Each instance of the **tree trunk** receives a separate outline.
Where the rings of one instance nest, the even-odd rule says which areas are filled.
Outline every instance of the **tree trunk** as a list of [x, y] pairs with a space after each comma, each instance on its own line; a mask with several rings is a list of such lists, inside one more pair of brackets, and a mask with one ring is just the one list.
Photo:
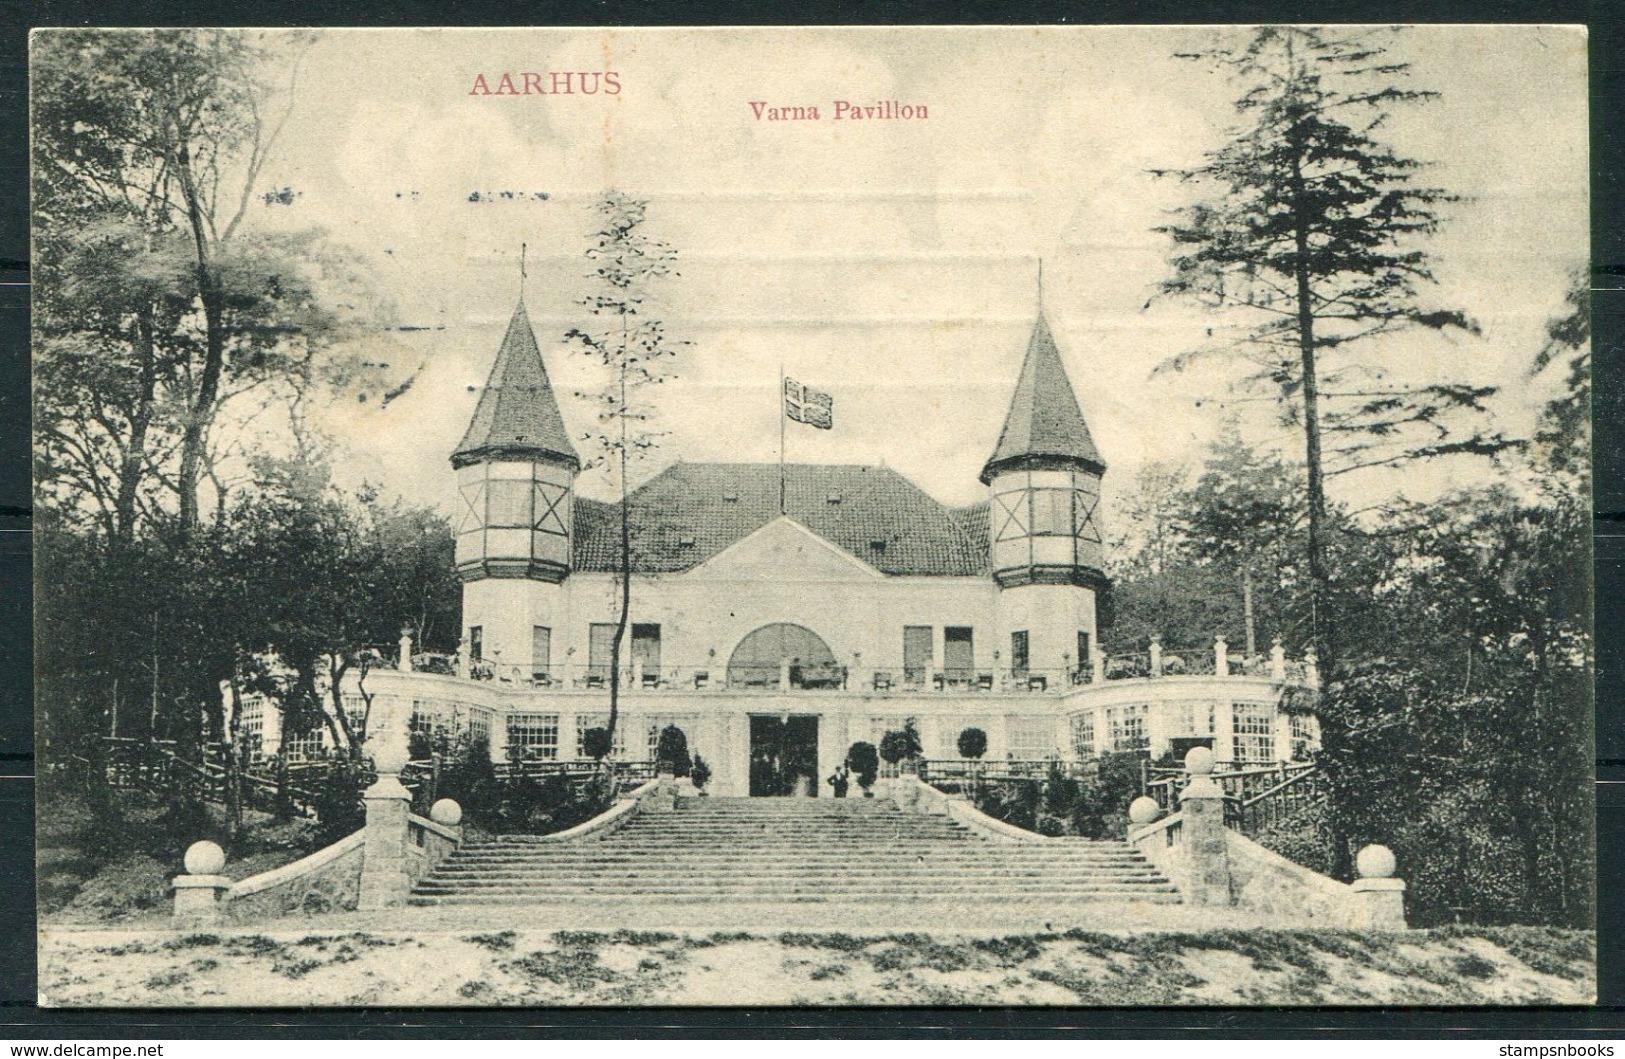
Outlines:
[[138, 313], [136, 328], [136, 349], [139, 362], [138, 399], [130, 417], [130, 435], [121, 460], [115, 507], [115, 545], [120, 550], [127, 550], [134, 540], [136, 517], [136, 500], [145, 469], [146, 449], [156, 383], [156, 371], [152, 313], [151, 306], [144, 306]]
[[629, 490], [627, 476], [629, 462], [627, 449], [628, 429], [626, 420], [628, 383], [626, 366], [624, 361], [625, 327], [623, 316], [622, 361], [620, 368], [620, 444], [618, 452], [621, 501], [620, 510], [620, 550], [619, 609], [611, 648], [610, 703], [607, 727], [612, 748], [618, 720], [621, 670], [621, 652], [628, 628], [630, 615], [631, 575]]
[[1256, 640], [1252, 575], [1249, 567], [1243, 567], [1243, 594], [1246, 654], [1250, 662], [1256, 656]]
[[178, 478], [180, 523], [183, 535], [191, 535], [199, 521], [197, 489], [201, 475], [209, 422], [214, 412], [223, 372], [224, 351], [223, 294], [213, 262], [206, 217], [182, 130], [177, 122], [177, 136], [180, 142], [174, 161], [194, 242], [199, 296], [205, 323], [205, 351], [197, 389], [188, 403], [183, 426], [181, 462]]
[[234, 678], [230, 683], [231, 705], [231, 714], [228, 726], [223, 762], [228, 839], [234, 842], [243, 829], [242, 783], [239, 741], [242, 706], [240, 687]]

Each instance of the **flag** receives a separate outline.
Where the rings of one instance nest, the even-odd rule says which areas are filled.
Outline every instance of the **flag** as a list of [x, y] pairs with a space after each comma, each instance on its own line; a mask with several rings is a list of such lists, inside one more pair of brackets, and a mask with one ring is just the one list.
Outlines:
[[784, 381], [784, 412], [789, 419], [827, 430], [833, 427], [833, 399], [831, 395], [807, 387], [787, 377]]

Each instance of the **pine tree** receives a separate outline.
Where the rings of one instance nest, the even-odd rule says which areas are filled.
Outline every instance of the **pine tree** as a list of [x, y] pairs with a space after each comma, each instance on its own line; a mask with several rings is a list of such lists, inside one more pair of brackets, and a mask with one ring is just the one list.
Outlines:
[[608, 371], [604, 386], [594, 393], [577, 393], [595, 407], [600, 432], [582, 437], [594, 448], [586, 465], [607, 469], [620, 492], [619, 519], [618, 610], [611, 648], [610, 699], [607, 730], [612, 741], [618, 721], [622, 654], [630, 619], [633, 548], [630, 477], [633, 462], [651, 454], [664, 433], [651, 428], [654, 410], [642, 394], [671, 377], [665, 365], [688, 342], [668, 337], [662, 322], [649, 314], [646, 306], [652, 281], [677, 274], [674, 266], [677, 254], [672, 246], [643, 233], [647, 203], [612, 189], [601, 197], [596, 207], [600, 222], [585, 256], [595, 267], [589, 275], [595, 289], [580, 302], [593, 317], [605, 321], [601, 330], [573, 328], [565, 336]]
[[1162, 290], [1238, 316], [1240, 326], [1216, 333], [1214, 343], [1171, 359], [1164, 367], [1180, 369], [1196, 358], [1219, 353], [1238, 355], [1251, 366], [1244, 383], [1274, 390], [1287, 420], [1303, 430], [1307, 468], [1308, 562], [1316, 605], [1315, 642], [1328, 665], [1335, 656], [1336, 639], [1324, 612], [1329, 588], [1326, 478], [1351, 471], [1455, 454], [1493, 454], [1513, 443], [1471, 425], [1492, 388], [1454, 383], [1407, 384], [1371, 355], [1371, 339], [1412, 328], [1477, 332], [1463, 311], [1424, 306], [1420, 291], [1434, 280], [1422, 241], [1440, 225], [1439, 209], [1457, 197], [1417, 180], [1424, 163], [1402, 155], [1375, 137], [1394, 109], [1431, 100], [1436, 93], [1404, 87], [1410, 64], [1390, 57], [1384, 43], [1397, 29], [1334, 31], [1305, 27], [1262, 26], [1240, 47], [1221, 46], [1190, 56], [1228, 74], [1242, 87], [1234, 105], [1242, 124], [1196, 168], [1158, 171], [1203, 189], [1205, 195], [1158, 230], [1173, 239], [1172, 272]]

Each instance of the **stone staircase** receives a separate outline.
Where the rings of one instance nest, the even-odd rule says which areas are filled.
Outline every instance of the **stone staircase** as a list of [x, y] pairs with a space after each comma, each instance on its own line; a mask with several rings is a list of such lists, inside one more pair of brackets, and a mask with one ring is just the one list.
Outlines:
[[922, 903], [1064, 905], [1102, 903], [1178, 903], [1178, 892], [1160, 872], [1124, 842], [1069, 839], [1029, 842], [989, 837], [944, 816], [905, 813], [883, 799], [759, 799], [713, 797], [682, 799], [674, 812], [643, 812], [606, 837], [549, 843], [520, 835], [466, 844], [414, 887], [412, 904], [793, 904], [894, 905]]

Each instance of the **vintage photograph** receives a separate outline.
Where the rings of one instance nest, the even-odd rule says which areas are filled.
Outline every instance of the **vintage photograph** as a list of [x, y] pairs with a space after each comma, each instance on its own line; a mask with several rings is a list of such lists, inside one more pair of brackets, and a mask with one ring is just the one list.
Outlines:
[[1326, 26], [372, 30], [46, 29], [31, 40], [40, 1003], [55, 1007], [1582, 1005], [1596, 998], [1586, 31], [1576, 26]]

